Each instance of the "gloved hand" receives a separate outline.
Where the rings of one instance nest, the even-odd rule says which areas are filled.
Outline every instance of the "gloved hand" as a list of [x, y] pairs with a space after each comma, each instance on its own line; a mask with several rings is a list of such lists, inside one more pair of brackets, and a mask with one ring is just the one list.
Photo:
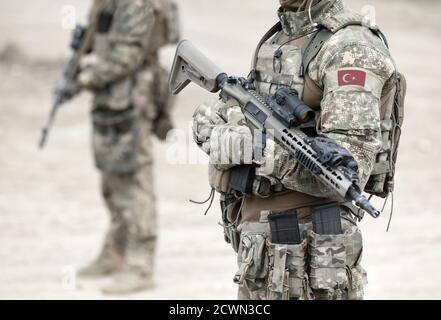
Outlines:
[[358, 170], [358, 165], [354, 158], [349, 152], [349, 151], [339, 145], [334, 141], [332, 139], [320, 137], [306, 139], [306, 141], [318, 155], [321, 162], [331, 167], [336, 168], [340, 166], [346, 167], [351, 170], [355, 172]]
[[314, 151], [316, 151], [319, 158], [322, 163], [333, 168], [341, 167], [345, 176], [355, 182], [359, 182], [358, 170], [359, 168], [357, 163], [355, 159], [349, 151], [343, 147], [337, 144], [334, 140], [327, 138], [319, 137], [314, 138], [310, 138], [306, 140], [306, 143], [310, 145]]
[[81, 87], [78, 82], [79, 81], [73, 80], [63, 80], [56, 89], [55, 92], [56, 94], [62, 102], [65, 102], [72, 99], [75, 96], [81, 91]]

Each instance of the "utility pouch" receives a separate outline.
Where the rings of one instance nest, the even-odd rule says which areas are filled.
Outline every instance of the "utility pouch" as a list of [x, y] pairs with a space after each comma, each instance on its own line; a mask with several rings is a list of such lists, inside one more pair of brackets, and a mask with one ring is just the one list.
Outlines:
[[253, 222], [247, 222], [238, 227], [241, 234], [238, 255], [238, 265], [239, 269], [234, 278], [234, 282], [247, 288], [250, 293], [252, 299], [265, 299], [266, 295], [266, 279], [268, 275], [268, 254], [266, 246], [266, 242], [269, 232], [267, 223]]
[[297, 245], [301, 243], [301, 240], [299, 226], [296, 209], [282, 213], [272, 213], [268, 216], [268, 220], [270, 224], [272, 243], [281, 244], [293, 245]]
[[99, 170], [117, 173], [131, 173], [137, 168], [137, 149], [140, 132], [140, 112], [135, 108], [132, 107], [122, 111], [116, 111], [105, 108], [97, 108], [92, 112], [93, 126], [93, 146], [96, 166]]
[[309, 239], [310, 273], [309, 277], [311, 288], [315, 290], [325, 290], [331, 293], [335, 293], [338, 299], [338, 294], [343, 295], [344, 291], [348, 286], [348, 279], [346, 271], [346, 244], [347, 238], [345, 234], [339, 235], [321, 235], [310, 230]]
[[268, 244], [269, 260], [270, 265], [268, 291], [267, 293], [268, 299], [273, 300], [306, 299], [308, 299], [308, 292], [309, 290], [307, 276], [305, 269], [306, 240], [303, 244], [295, 245]]
[[222, 217], [222, 225], [224, 229], [224, 233], [225, 241], [230, 244], [233, 248], [235, 252], [238, 252], [240, 243], [240, 234], [237, 227], [237, 222], [242, 199], [230, 198], [231, 199], [221, 201]]
[[231, 172], [231, 170], [227, 170], [225, 171], [219, 170], [213, 165], [209, 165], [209, 170], [208, 174], [210, 187], [215, 189], [218, 193], [228, 194], [230, 190], [229, 188], [229, 184]]
[[106, 11], [102, 11], [99, 15], [97, 23], [97, 32], [101, 34], [105, 34], [108, 33], [112, 25], [114, 16], [113, 13]]
[[340, 206], [334, 203], [321, 206], [317, 206], [313, 208], [313, 228], [314, 232], [320, 235], [337, 235], [343, 233], [341, 219]]
[[252, 165], [242, 165], [231, 168], [231, 173], [229, 187], [233, 190], [239, 192], [245, 195], [251, 195], [253, 191], [253, 184], [255, 177], [255, 167]]

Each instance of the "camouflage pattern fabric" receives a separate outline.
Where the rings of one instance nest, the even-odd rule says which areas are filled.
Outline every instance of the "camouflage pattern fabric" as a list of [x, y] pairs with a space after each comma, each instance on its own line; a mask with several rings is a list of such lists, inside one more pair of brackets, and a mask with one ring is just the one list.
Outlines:
[[[366, 184], [382, 146], [380, 106], [382, 97], [392, 80], [395, 72], [394, 63], [386, 46], [372, 31], [365, 27], [354, 23], [362, 20], [361, 16], [351, 10], [345, 9], [341, 0], [321, 0], [312, 7], [313, 20], [327, 26], [336, 32], [324, 45], [319, 53], [310, 64], [306, 74], [323, 94], [319, 106], [312, 106], [317, 112], [317, 132], [319, 136], [331, 139], [350, 152], [358, 164], [361, 190]], [[235, 278], [239, 286], [239, 299], [287, 299], [286, 288], [290, 286], [289, 298], [302, 299], [362, 299], [367, 274], [361, 266], [362, 239], [360, 229], [350, 222], [347, 214], [343, 222], [344, 236], [320, 236], [313, 233], [311, 223], [302, 223], [303, 238], [307, 243], [305, 266], [307, 273], [302, 282], [299, 262], [300, 252], [286, 247], [267, 245], [261, 248], [266, 232], [257, 233], [245, 225], [239, 227], [242, 232], [239, 254], [239, 271]], [[299, 77], [302, 46], [311, 35], [312, 30], [307, 11], [295, 12], [281, 9], [278, 14], [284, 30], [265, 43], [258, 54], [256, 87], [258, 92], [265, 97], [272, 94], [277, 88], [289, 86], [300, 91], [304, 90], [303, 78]], [[201, 106], [196, 112], [194, 118], [194, 135], [197, 142], [213, 161], [219, 158], [218, 153], [228, 148], [232, 141], [248, 141], [250, 133], [245, 127], [240, 110], [232, 104], [213, 101]], [[268, 139], [262, 164], [271, 171], [256, 169], [256, 174], [269, 179], [273, 185], [281, 183], [285, 188], [321, 198], [342, 201], [334, 192], [319, 181], [274, 141]], [[236, 163], [211, 163], [219, 169], [228, 170]], [[282, 267], [283, 263], [290, 263], [290, 251], [296, 259], [296, 268]], [[255, 261], [257, 251], [261, 260]], [[238, 153], [234, 159], [242, 159]], [[275, 54], [278, 47], [281, 52]], [[268, 267], [265, 261], [271, 261]], [[232, 114], [228, 116], [229, 107]], [[227, 145], [219, 144], [220, 140]]]
[[305, 240], [299, 245], [284, 245], [268, 243], [268, 251], [270, 266], [270, 271], [268, 285], [267, 298], [272, 300], [307, 299], [309, 296], [308, 292], [310, 292], [308, 282], [308, 277], [306, 271], [306, 255], [307, 241]]
[[331, 293], [335, 290], [337, 295], [342, 295], [344, 290], [347, 288], [346, 261], [345, 235], [318, 235], [311, 231], [309, 242], [310, 268], [310, 280], [311, 288], [318, 290], [325, 290]]
[[[79, 82], [83, 87], [92, 91], [95, 96], [92, 110], [107, 109], [114, 113], [124, 112], [130, 108], [136, 109], [136, 138], [121, 136], [117, 144], [105, 139], [109, 130], [103, 130], [101, 138], [94, 133], [95, 150], [102, 163], [110, 163], [117, 158], [119, 166], [126, 170], [115, 170], [114, 166], [99, 166], [102, 176], [102, 193], [111, 217], [110, 229], [107, 234], [104, 247], [97, 262], [121, 260], [124, 266], [122, 271], [151, 277], [153, 270], [157, 228], [154, 190], [153, 185], [151, 143], [152, 122], [156, 119], [157, 113], [155, 97], [164, 96], [165, 76], [157, 58], [158, 47], [149, 41], [155, 22], [154, 8], [150, 0], [95, 0], [95, 4], [105, 2], [103, 11], [96, 17], [90, 17], [90, 22], [98, 24], [93, 46], [94, 62], [83, 70], [79, 75]], [[121, 154], [118, 149], [129, 150], [130, 156], [120, 158], [114, 154]], [[131, 131], [125, 128], [113, 127], [118, 132]], [[152, 83], [155, 78], [160, 80], [157, 86]], [[107, 23], [107, 30], [102, 26]], [[106, 23], [102, 23], [103, 16]]]
[[[278, 14], [279, 18], [282, 23], [283, 30], [286, 35], [296, 37], [304, 35], [313, 32], [314, 28], [311, 24], [307, 12], [303, 11], [298, 12], [279, 9]], [[320, 20], [328, 18], [333, 16], [343, 10], [343, 4], [341, 0], [321, 0], [311, 8], [311, 12], [313, 17], [314, 17], [315, 21], [320, 22]]]
[[239, 268], [233, 280], [239, 285], [238, 299], [242, 300], [262, 300], [266, 299], [267, 291], [267, 282], [269, 271], [269, 257], [266, 247], [266, 243], [269, 236], [269, 223], [264, 223], [257, 222], [253, 223], [246, 223], [240, 226], [238, 231], [241, 233], [240, 238], [240, 242], [238, 254], [238, 264]]
[[198, 144], [210, 157], [210, 163], [215, 166], [218, 170], [225, 171], [239, 164], [247, 163], [251, 163], [252, 159], [252, 155], [253, 137], [250, 129], [246, 124], [245, 118], [238, 106], [234, 106], [234, 102], [226, 104], [217, 99], [212, 99], [200, 106], [195, 112], [193, 118], [193, 128], [195, 140]]
[[366, 273], [360, 264], [362, 251], [362, 239], [360, 230], [347, 213], [342, 211], [342, 220], [343, 234], [336, 236], [317, 235], [313, 231], [312, 222], [301, 222], [300, 226], [303, 242], [299, 245], [283, 245], [271, 243], [268, 223], [263, 221], [252, 223], [248, 222], [239, 226], [241, 237], [238, 259], [238, 270], [235, 277], [235, 282], [239, 284], [239, 291], [238, 298], [242, 300], [282, 300], [295, 299], [299, 300], [322, 299], [363, 299], [363, 289], [366, 284]]
[[[360, 26], [349, 26], [339, 31], [327, 41], [317, 57], [311, 62], [308, 72], [311, 79], [324, 91], [321, 106], [318, 129], [319, 135], [332, 139], [345, 148], [353, 155], [359, 165], [360, 188], [363, 189], [375, 164], [376, 156], [381, 149], [382, 143], [380, 113], [380, 100], [383, 88], [387, 86], [393, 75], [395, 70], [393, 61], [387, 49], [380, 39], [368, 29]], [[305, 169], [289, 158], [287, 152], [278, 145], [274, 146], [275, 164], [273, 175], [280, 179], [287, 188], [317, 196], [334, 197], [332, 191], [318, 181]], [[355, 70], [365, 74], [365, 82], [363, 86], [357, 85], [341, 85], [339, 77], [342, 73]], [[330, 12], [341, 8], [341, 1], [336, 1], [332, 7]], [[345, 16], [340, 12], [341, 19], [346, 19], [355, 13], [348, 11]], [[328, 13], [319, 17], [324, 20], [328, 19]]]
[[143, 138], [137, 147], [138, 163], [136, 170], [130, 173], [118, 173], [102, 171], [102, 194], [111, 216], [110, 229], [106, 237], [106, 242], [116, 249], [121, 255], [125, 268], [134, 273], [153, 274], [155, 247], [157, 232], [157, 227], [153, 178], [152, 169], [152, 157], [150, 147], [150, 125], [145, 119], [142, 123], [141, 132]]
[[140, 135], [140, 124], [141, 118], [139, 109], [131, 108], [125, 111], [117, 112], [107, 109], [101, 108], [93, 110], [93, 147], [95, 155], [95, 160], [96, 166], [99, 170], [116, 172], [121, 173], [126, 173], [133, 172], [137, 166], [137, 147], [139, 143]]
[[[139, 67], [143, 63], [148, 46], [150, 35], [155, 23], [153, 7], [149, 0], [94, 0], [98, 1], [106, 1], [104, 12], [111, 16], [112, 22], [108, 30], [99, 32], [95, 35], [93, 51], [96, 57], [96, 62], [80, 73], [78, 78], [81, 85], [85, 88], [93, 90], [95, 94], [94, 106], [106, 106], [112, 109], [121, 110], [131, 104], [131, 95], [134, 84], [134, 75]], [[99, 17], [91, 17], [91, 23], [99, 23]]]
[[320, 0], [279, 0], [280, 4], [282, 8], [288, 11], [301, 11], [306, 9], [310, 2], [312, 2], [312, 6], [313, 5], [317, 4]]

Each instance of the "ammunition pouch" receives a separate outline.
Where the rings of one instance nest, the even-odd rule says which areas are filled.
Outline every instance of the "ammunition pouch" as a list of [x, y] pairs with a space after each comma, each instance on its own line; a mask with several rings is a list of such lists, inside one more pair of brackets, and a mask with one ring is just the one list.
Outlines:
[[348, 286], [348, 278], [346, 272], [346, 235], [321, 235], [317, 234], [313, 231], [311, 231], [308, 238], [310, 262], [310, 271], [309, 275], [311, 288], [314, 290], [324, 290], [338, 297], [343, 298], [343, 295]]
[[122, 111], [116, 111], [105, 108], [97, 108], [92, 112], [93, 126], [93, 146], [96, 166], [99, 170], [117, 173], [131, 173], [137, 168], [137, 148], [140, 136], [140, 115], [138, 109], [131, 107]]
[[[235, 276], [235, 282], [247, 293], [246, 298], [257, 299], [284, 300], [293, 299], [301, 300], [322, 299], [349, 299], [356, 300], [363, 299], [363, 290], [366, 283], [366, 273], [360, 264], [362, 255], [362, 238], [361, 233], [349, 211], [342, 207], [341, 212], [341, 234], [319, 234], [314, 231], [314, 219], [298, 220], [293, 218], [295, 210], [290, 210], [286, 212], [276, 213], [269, 211], [261, 211], [260, 222], [243, 222], [236, 231], [236, 236], [240, 233], [240, 240], [238, 248], [238, 261], [239, 269]], [[323, 211], [330, 210], [325, 205], [309, 207], [311, 212], [317, 212], [316, 208]], [[318, 230], [328, 230], [319, 226]], [[329, 230], [336, 230], [334, 225]], [[228, 218], [230, 222], [235, 216]], [[338, 208], [338, 203], [332, 205]]]
[[238, 265], [239, 269], [234, 278], [234, 282], [241, 286], [246, 288], [250, 295], [250, 298], [254, 300], [261, 300], [266, 299], [266, 280], [269, 272], [268, 268], [269, 264], [268, 262], [267, 239], [269, 235], [269, 227], [267, 223], [255, 222], [241, 224], [239, 230], [241, 233], [238, 254]]
[[229, 184], [230, 180], [231, 172], [230, 170], [219, 170], [213, 165], [209, 165], [209, 170], [208, 174], [209, 182], [210, 186], [218, 192], [222, 194], [229, 194], [230, 192]]
[[270, 231], [272, 235], [274, 230], [270, 230], [269, 225], [262, 217], [260, 222], [247, 222], [238, 227], [241, 233], [238, 257], [239, 269], [235, 277], [235, 282], [246, 288], [251, 298], [262, 300], [264, 299], [277, 300], [302, 299], [312, 299], [312, 293], [309, 286], [306, 265], [306, 254], [307, 242], [305, 240], [299, 244], [280, 244], [271, 242]]
[[366, 273], [360, 264], [362, 255], [362, 238], [360, 230], [352, 219], [350, 215], [342, 213], [342, 222], [343, 234], [323, 235], [318, 234], [312, 230], [308, 231], [308, 251], [310, 268], [309, 273], [309, 285], [318, 299], [324, 293], [326, 299], [347, 299], [356, 300], [363, 299], [363, 288], [367, 284]]
[[230, 169], [231, 173], [229, 183], [229, 188], [234, 191], [238, 192], [243, 195], [251, 195], [253, 192], [253, 183], [255, 179], [255, 167], [252, 165], [240, 165], [242, 166], [237, 166]]
[[267, 297], [271, 300], [286, 300], [299, 299], [303, 300], [311, 298], [311, 294], [308, 283], [308, 277], [306, 271], [306, 241], [305, 241], [298, 245], [288, 245], [268, 243], [269, 265], [269, 279]]

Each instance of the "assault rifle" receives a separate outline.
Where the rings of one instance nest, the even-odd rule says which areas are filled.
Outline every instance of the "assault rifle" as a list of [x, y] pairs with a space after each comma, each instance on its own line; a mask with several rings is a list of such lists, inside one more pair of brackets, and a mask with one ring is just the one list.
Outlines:
[[55, 91], [53, 104], [50, 113], [48, 121], [42, 132], [38, 148], [43, 149], [47, 141], [50, 130], [54, 123], [58, 109], [65, 103], [74, 97], [65, 94], [65, 89], [67, 84], [76, 80], [80, 67], [80, 61], [83, 56], [91, 46], [93, 35], [93, 30], [90, 28], [87, 29], [78, 25], [74, 30], [72, 41], [70, 46], [73, 52], [71, 57], [66, 64], [63, 71], [62, 76], [57, 85]]
[[307, 137], [300, 129], [288, 126], [278, 119], [281, 118], [274, 115], [274, 110], [266, 103], [265, 99], [256, 92], [253, 86], [245, 78], [230, 77], [195, 47], [190, 41], [184, 40], [178, 45], [169, 81], [170, 90], [174, 94], [181, 92], [189, 83], [193, 82], [209, 92], [215, 93], [220, 91], [220, 97], [224, 102], [233, 99], [238, 102], [247, 121], [256, 128], [264, 132], [271, 130], [274, 134], [274, 139], [281, 145], [301, 164], [323, 183], [334, 190], [341, 198], [352, 202], [375, 218], [379, 217], [380, 213], [362, 193], [357, 185], [358, 179], [354, 163], [342, 161], [334, 161], [334, 165], [330, 165], [329, 159], [337, 157], [332, 156], [341, 152], [330, 147], [327, 143], [314, 143], [313, 139]]

